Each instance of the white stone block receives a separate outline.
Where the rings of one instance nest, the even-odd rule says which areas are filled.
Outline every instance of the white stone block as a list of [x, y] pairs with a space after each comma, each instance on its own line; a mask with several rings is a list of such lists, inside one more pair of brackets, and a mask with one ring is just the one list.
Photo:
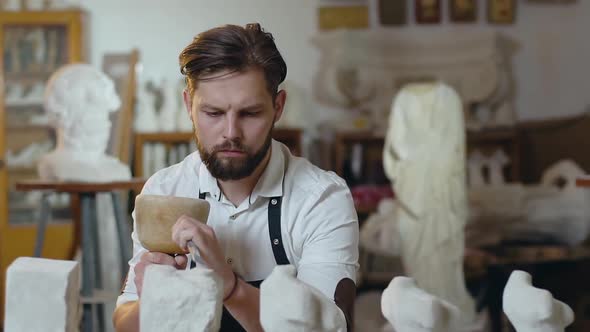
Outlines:
[[178, 270], [171, 266], [157, 265], [151, 265], [146, 268], [143, 284], [143, 289], [140, 301], [140, 332], [184, 332], [188, 331], [209, 332], [218, 332], [220, 327], [222, 310], [223, 280], [211, 270], [200, 267], [189, 270]]
[[79, 299], [80, 281], [80, 268], [77, 262], [71, 261], [26, 257], [19, 257], [7, 268], [6, 291], [5, 324], [4, 329], [8, 332], [26, 332], [47, 331], [56, 332], [61, 331], [70, 332], [79, 331], [79, 320], [81, 312]]

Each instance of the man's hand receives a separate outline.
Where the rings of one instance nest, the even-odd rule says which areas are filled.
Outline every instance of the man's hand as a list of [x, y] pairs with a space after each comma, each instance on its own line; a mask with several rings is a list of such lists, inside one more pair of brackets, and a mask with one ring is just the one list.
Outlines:
[[204, 223], [183, 214], [176, 222], [172, 229], [172, 239], [184, 250], [188, 253], [187, 242], [191, 240], [199, 250], [200, 256], [206, 264], [222, 278], [224, 283], [224, 298], [228, 295], [235, 282], [233, 272], [230, 265], [226, 263], [224, 254], [220, 246], [213, 229]]
[[139, 262], [135, 265], [134, 270], [135, 276], [134, 281], [137, 289], [137, 293], [139, 297], [141, 297], [142, 287], [144, 276], [145, 270], [147, 266], [152, 264], [167, 265], [172, 266], [178, 269], [182, 269], [186, 268], [187, 261], [187, 257], [184, 255], [180, 255], [173, 257], [167, 254], [158, 252], [145, 252], [141, 257]]

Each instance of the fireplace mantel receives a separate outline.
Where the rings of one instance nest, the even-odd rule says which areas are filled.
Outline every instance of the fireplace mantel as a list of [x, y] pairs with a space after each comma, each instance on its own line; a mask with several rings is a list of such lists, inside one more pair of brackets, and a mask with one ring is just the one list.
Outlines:
[[512, 81], [505, 54], [500, 46], [498, 35], [494, 31], [480, 30], [473, 31], [461, 30], [453, 31], [443, 30], [439, 32], [425, 31], [355, 30], [339, 30], [317, 34], [311, 41], [321, 52], [319, 68], [314, 81], [314, 91], [317, 100], [331, 106], [350, 109], [359, 108], [368, 109], [371, 113], [373, 129], [385, 130], [379, 127], [387, 117], [393, 97], [404, 83], [419, 81], [431, 81], [440, 80], [450, 85], [458, 92], [466, 106], [483, 103], [493, 100], [497, 106], [499, 99], [506, 99], [510, 96], [505, 85]]

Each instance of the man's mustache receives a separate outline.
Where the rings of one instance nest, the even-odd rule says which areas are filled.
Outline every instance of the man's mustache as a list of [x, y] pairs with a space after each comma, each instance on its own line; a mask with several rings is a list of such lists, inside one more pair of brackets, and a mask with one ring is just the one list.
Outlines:
[[213, 150], [214, 153], [221, 151], [227, 151], [227, 150], [243, 152], [247, 152], [243, 145], [238, 141], [234, 141], [228, 140], [221, 144], [214, 147]]

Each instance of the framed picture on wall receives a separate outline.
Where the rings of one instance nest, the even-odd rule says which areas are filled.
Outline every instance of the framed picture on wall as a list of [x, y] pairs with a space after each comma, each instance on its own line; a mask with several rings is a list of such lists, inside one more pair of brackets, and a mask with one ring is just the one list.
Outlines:
[[472, 22], [476, 21], [477, 17], [477, 0], [449, 0], [449, 8], [451, 21], [456, 22]]
[[416, 22], [426, 24], [439, 23], [441, 20], [441, 11], [440, 0], [415, 0], [415, 6]]
[[505, 24], [509, 24], [514, 22], [516, 13], [516, 0], [488, 0], [488, 19], [490, 23]]
[[388, 26], [398, 25], [402, 25], [406, 23], [406, 0], [379, 0], [379, 17], [381, 25]]

